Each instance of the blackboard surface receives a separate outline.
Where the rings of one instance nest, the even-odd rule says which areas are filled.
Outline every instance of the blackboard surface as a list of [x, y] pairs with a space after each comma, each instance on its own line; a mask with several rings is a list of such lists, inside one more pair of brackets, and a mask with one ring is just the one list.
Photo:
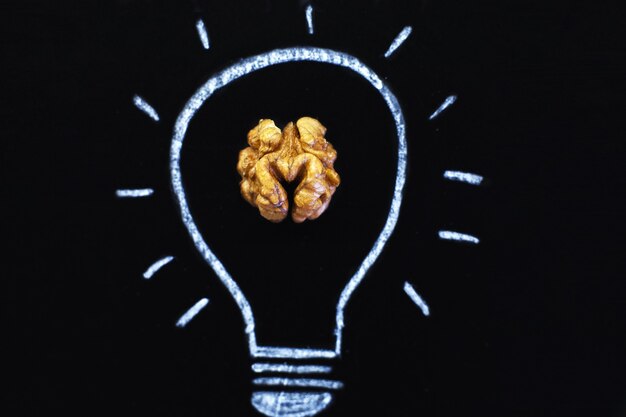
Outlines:
[[[623, 265], [624, 158], [621, 96], [616, 92], [625, 72], [618, 18], [608, 6], [525, 2], [406, 1], [312, 1], [313, 34], [308, 33], [305, 1], [130, 1], [113, 2], [23, 2], [2, 13], [10, 20], [3, 38], [5, 77], [2, 137], [3, 238], [2, 311], [9, 389], [2, 402], [8, 417], [59, 412], [70, 415], [254, 416], [251, 359], [241, 314], [231, 295], [197, 250], [181, 218], [170, 179], [170, 149], [176, 118], [195, 91], [216, 73], [242, 59], [278, 48], [314, 46], [352, 54], [376, 72], [397, 98], [406, 120], [407, 174], [400, 214], [394, 233], [346, 307], [341, 359], [333, 362], [333, 376], [344, 384], [322, 416], [626, 416], [626, 286]], [[191, 210], [202, 234], [253, 304], [259, 344], [326, 349], [334, 345], [335, 308], [340, 293], [385, 225], [393, 194], [398, 150], [394, 121], [378, 91], [349, 69], [311, 62], [285, 64], [256, 72], [216, 92], [195, 115], [182, 150], [182, 173]], [[336, 167], [343, 179], [327, 212], [314, 222], [270, 224], [240, 198], [235, 164], [248, 132], [260, 118], [272, 118], [281, 126], [302, 116], [316, 116], [328, 129], [327, 137], [339, 151]], [[482, 175], [480, 186], [443, 178], [446, 170]], [[176, 325], [180, 317], [203, 297], [209, 302], [185, 327]], [[396, 36], [409, 25], [413, 32], [389, 57], [383, 56]], [[427, 316], [403, 290], [408, 282], [430, 307]], [[132, 103], [138, 95], [158, 111], [157, 123]], [[478, 238], [479, 243], [441, 239], [441, 231], [454, 231]], [[148, 198], [119, 198], [116, 190], [154, 189]], [[151, 264], [169, 255], [174, 259], [148, 279], [141, 276]], [[458, 99], [434, 119], [428, 118], [451, 95]], [[202, 20], [208, 35], [208, 50], [199, 37], [197, 21]]]

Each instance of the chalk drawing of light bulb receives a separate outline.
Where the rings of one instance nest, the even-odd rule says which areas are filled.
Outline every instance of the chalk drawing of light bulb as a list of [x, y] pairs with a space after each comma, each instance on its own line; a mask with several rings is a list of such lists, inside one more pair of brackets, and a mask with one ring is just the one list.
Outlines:
[[[197, 90], [187, 102], [176, 120], [170, 151], [170, 171], [173, 191], [185, 226], [196, 248], [226, 287], [242, 314], [251, 357], [254, 362], [252, 369], [258, 375], [252, 382], [259, 389], [253, 392], [251, 402], [255, 409], [264, 415], [276, 417], [302, 417], [315, 415], [327, 408], [333, 399], [333, 392], [343, 387], [343, 382], [327, 378], [333, 367], [313, 363], [317, 360], [339, 359], [342, 352], [342, 340], [344, 325], [344, 312], [350, 299], [370, 268], [379, 256], [397, 224], [405, 181], [407, 151], [404, 116], [397, 99], [377, 74], [354, 56], [333, 50], [313, 47], [296, 47], [274, 50], [244, 59], [216, 74]], [[396, 175], [393, 195], [385, 223], [368, 253], [337, 296], [334, 335], [335, 344], [327, 349], [318, 349], [257, 345], [253, 308], [238, 284], [215, 254], [199, 230], [189, 208], [181, 172], [181, 153], [189, 124], [198, 110], [217, 91], [235, 80], [262, 69], [281, 64], [307, 61], [337, 66], [349, 69], [360, 75], [380, 94], [387, 106], [395, 124], [396, 136], [390, 140], [397, 140], [398, 146]], [[271, 374], [288, 374], [288, 377], [272, 377]]]

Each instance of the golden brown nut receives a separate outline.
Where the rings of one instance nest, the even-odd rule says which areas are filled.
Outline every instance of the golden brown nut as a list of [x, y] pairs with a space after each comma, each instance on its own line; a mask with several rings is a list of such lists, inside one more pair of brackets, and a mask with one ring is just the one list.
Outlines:
[[292, 216], [293, 221], [300, 223], [307, 219], [316, 219], [326, 210], [332, 196], [341, 181], [333, 166], [337, 156], [335, 149], [325, 138], [326, 129], [318, 120], [308, 117], [302, 117], [294, 124], [290, 122], [282, 131], [270, 119], [262, 119], [248, 134], [248, 147], [239, 152], [237, 169], [242, 178], [240, 188], [243, 198], [258, 209], [262, 216], [273, 222], [280, 222], [287, 216], [289, 209], [287, 194], [280, 181], [300, 181], [294, 193]]

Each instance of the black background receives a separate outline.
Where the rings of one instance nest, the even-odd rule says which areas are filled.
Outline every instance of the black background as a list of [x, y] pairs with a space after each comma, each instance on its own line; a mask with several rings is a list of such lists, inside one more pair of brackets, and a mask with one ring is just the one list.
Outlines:
[[[344, 51], [359, 57], [385, 80], [401, 102], [407, 121], [410, 168], [397, 230], [347, 307], [343, 357], [337, 371], [345, 386], [325, 415], [441, 416], [626, 416], [626, 288], [623, 264], [623, 114], [618, 84], [624, 75], [623, 37], [618, 35], [619, 16], [607, 6], [529, 2], [406, 1], [314, 1], [315, 35], [307, 35], [303, 3], [295, 1], [123, 1], [111, 2], [21, 2], [3, 11], [4, 101], [2, 136], [3, 237], [2, 316], [6, 353], [6, 415], [39, 415], [56, 410], [71, 415], [253, 416], [250, 362], [239, 311], [221, 283], [196, 251], [183, 226], [169, 186], [168, 159], [173, 123], [186, 101], [212, 74], [244, 57], [279, 47], [313, 45]], [[392, 190], [396, 148], [391, 120], [382, 101], [365, 81], [346, 70], [315, 64], [291, 64], [259, 72], [220, 91], [196, 116], [183, 151], [183, 173], [192, 210], [206, 238], [247, 293], [256, 311], [259, 343], [330, 348], [336, 298], [384, 222]], [[343, 180], [327, 213], [315, 222], [268, 224], [239, 197], [235, 162], [248, 130], [263, 116], [281, 125], [304, 115], [316, 116], [329, 128], [327, 136], [339, 151], [336, 167]], [[486, 178], [480, 188], [443, 180], [444, 169], [477, 172]], [[452, 243], [436, 238], [441, 228], [478, 235], [480, 245]], [[178, 317], [203, 296], [211, 303], [182, 330], [174, 326]], [[408, 280], [431, 306], [426, 319], [401, 289]], [[413, 25], [413, 34], [389, 60], [382, 55], [404, 25]], [[115, 189], [154, 187], [155, 196], [145, 199], [116, 199]], [[145, 98], [161, 115], [156, 124], [131, 104], [135, 93]], [[148, 281], [140, 276], [148, 265], [167, 254], [177, 258]], [[203, 50], [194, 26], [199, 17], [207, 24], [212, 48]], [[434, 122], [427, 117], [452, 93], [459, 100]]]

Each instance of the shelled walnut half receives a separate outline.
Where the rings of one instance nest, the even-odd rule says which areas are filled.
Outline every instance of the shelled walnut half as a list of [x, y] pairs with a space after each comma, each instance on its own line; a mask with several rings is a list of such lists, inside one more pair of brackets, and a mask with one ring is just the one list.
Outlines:
[[282, 131], [269, 119], [261, 119], [256, 127], [248, 132], [248, 147], [240, 151], [237, 169], [242, 178], [240, 185], [241, 194], [250, 204], [258, 208], [261, 215], [272, 222], [280, 222], [288, 215], [289, 203], [287, 194], [280, 182], [299, 181], [295, 190], [291, 215], [294, 222], [300, 223], [307, 219], [316, 219], [326, 210], [333, 194], [340, 183], [339, 176], [333, 167], [337, 154], [334, 148], [324, 137], [326, 129], [318, 120], [308, 117], [302, 117], [296, 123], [290, 122]]

